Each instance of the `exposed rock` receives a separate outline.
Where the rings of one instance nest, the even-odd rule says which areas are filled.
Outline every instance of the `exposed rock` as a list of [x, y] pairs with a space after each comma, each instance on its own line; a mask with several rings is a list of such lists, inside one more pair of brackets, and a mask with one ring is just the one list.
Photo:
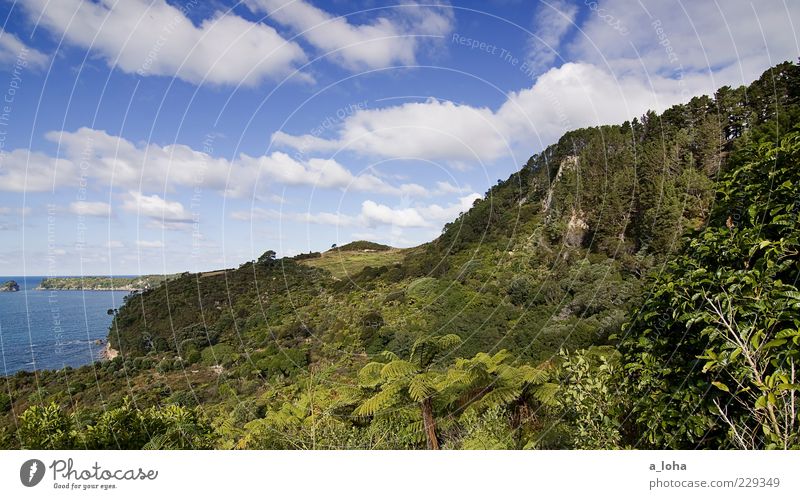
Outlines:
[[18, 292], [20, 288], [17, 282], [13, 280], [10, 280], [5, 282], [0, 285], [0, 292]]
[[579, 160], [578, 156], [572, 155], [565, 157], [559, 165], [559, 167], [555, 177], [548, 188], [547, 194], [542, 202], [542, 207], [544, 212], [548, 211], [551, 205], [553, 193], [556, 185], [565, 171], [575, 169], [578, 165]]
[[564, 235], [564, 242], [567, 246], [576, 247], [580, 246], [583, 242], [584, 236], [589, 227], [583, 218], [585, 214], [581, 211], [576, 212], [573, 208], [570, 219], [568, 222], [566, 231]]

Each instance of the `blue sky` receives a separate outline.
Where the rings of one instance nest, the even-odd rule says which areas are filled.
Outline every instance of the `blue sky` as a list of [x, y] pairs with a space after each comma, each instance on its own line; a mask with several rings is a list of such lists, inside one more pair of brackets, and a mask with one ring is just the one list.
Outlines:
[[787, 0], [704, 2], [654, 1], [549, 1], [401, 2], [290, 0], [211, 1], [113, 0], [24, 0], [0, 3], [0, 275], [141, 274], [233, 267], [272, 248], [282, 255], [321, 250], [359, 238], [405, 247], [428, 241], [486, 190], [569, 129], [623, 121], [729, 85], [748, 84], [770, 66], [799, 56], [800, 3]]

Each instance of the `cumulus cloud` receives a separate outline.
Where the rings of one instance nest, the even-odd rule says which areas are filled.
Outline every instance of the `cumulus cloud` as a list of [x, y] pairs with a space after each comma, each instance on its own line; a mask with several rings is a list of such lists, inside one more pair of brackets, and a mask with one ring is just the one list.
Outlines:
[[128, 73], [174, 77], [196, 84], [205, 81], [213, 84], [232, 85], [245, 84], [254, 85], [266, 77], [277, 77], [286, 75], [306, 59], [303, 51], [296, 43], [285, 40], [271, 27], [262, 23], [254, 23], [232, 14], [219, 12], [195, 25], [183, 9], [191, 9], [193, 4], [189, 3], [184, 7], [173, 6], [162, 0], [140, 0], [87, 2], [80, 0], [21, 0], [21, 5], [32, 20], [65, 38], [71, 43], [88, 49], [101, 55], [110, 65]]
[[111, 207], [108, 203], [102, 202], [96, 202], [78, 201], [70, 203], [69, 208], [70, 212], [78, 215], [87, 216], [108, 217], [111, 212]]
[[232, 212], [229, 217], [234, 220], [253, 222], [271, 220], [281, 220], [311, 224], [339, 227], [372, 228], [379, 226], [390, 226], [396, 228], [428, 228], [437, 227], [456, 218], [459, 214], [471, 208], [475, 200], [482, 198], [476, 192], [460, 198], [455, 202], [444, 206], [437, 204], [421, 204], [413, 206], [391, 206], [371, 200], [363, 200], [359, 213], [352, 215], [341, 213], [319, 212], [312, 213], [282, 212], [277, 210], [255, 207], [250, 210]]
[[289, 27], [300, 35], [311, 45], [335, 62], [349, 69], [360, 70], [382, 68], [398, 64], [415, 64], [417, 51], [426, 39], [443, 37], [452, 31], [453, 20], [452, 11], [449, 7], [424, 7], [412, 4], [406, 4], [379, 11], [377, 18], [368, 24], [353, 25], [346, 17], [336, 17], [304, 0], [248, 0], [248, 5], [255, 11], [267, 14], [268, 18]]
[[140, 192], [130, 191], [122, 204], [122, 209], [137, 215], [167, 222], [180, 223], [186, 223], [191, 222], [191, 215], [180, 202], [174, 201], [168, 201], [157, 195], [145, 195]]
[[639, 116], [649, 109], [660, 111], [671, 105], [687, 99], [687, 94], [699, 93], [708, 87], [708, 78], [688, 78], [681, 84], [663, 77], [656, 77], [644, 82], [637, 74], [619, 77], [594, 65], [585, 63], [569, 63], [548, 71], [539, 77], [532, 86], [507, 95], [504, 103], [495, 110], [433, 99], [374, 109], [359, 110], [341, 122], [330, 137], [317, 137], [312, 141], [305, 135], [296, 136], [280, 130], [273, 135], [273, 142], [283, 146], [323, 152], [346, 150], [369, 156], [422, 158], [433, 161], [490, 163], [502, 158], [511, 158], [517, 149], [525, 156], [552, 143], [566, 131], [582, 127], [618, 123]]
[[367, 172], [356, 175], [335, 159], [311, 158], [295, 158], [286, 153], [277, 151], [267, 155], [257, 156], [241, 154], [233, 160], [213, 156], [181, 144], [160, 145], [154, 144], [140, 145], [101, 130], [81, 128], [74, 132], [50, 132], [45, 135], [47, 139], [59, 145], [61, 157], [56, 159], [42, 153], [21, 149], [11, 151], [4, 159], [0, 177], [0, 190], [27, 192], [46, 191], [66, 186], [77, 186], [82, 177], [116, 188], [172, 191], [179, 187], [206, 188], [228, 196], [275, 199], [275, 195], [266, 192], [275, 185], [291, 186], [311, 186], [323, 189], [335, 189], [393, 195], [424, 196], [435, 194], [415, 183], [392, 185], [375, 174]]
[[327, 225], [339, 227], [345, 227], [357, 224], [357, 218], [340, 213], [320, 212], [313, 213], [307, 212], [300, 213], [296, 212], [283, 212], [273, 209], [267, 209], [255, 207], [250, 210], [233, 211], [230, 215], [231, 220], [254, 222], [276, 220], [280, 220], [321, 225]]
[[35, 49], [28, 46], [13, 34], [6, 31], [0, 28], [0, 64], [6, 67], [10, 67], [18, 63], [30, 68], [44, 68], [49, 61], [49, 57], [43, 53]]
[[336, 129], [336, 136], [328, 139], [304, 135], [296, 136], [280, 130], [273, 135], [273, 140], [276, 144], [296, 148], [304, 147], [308, 150], [328, 152], [342, 150], [349, 150], [368, 155], [397, 158], [423, 158], [436, 161], [490, 161], [508, 152], [508, 145], [502, 129], [498, 129], [495, 115], [490, 108], [456, 104], [431, 98], [423, 102], [412, 102], [383, 108], [359, 110], [344, 120]]
[[382, 225], [390, 225], [400, 227], [425, 227], [429, 224], [416, 208], [394, 208], [368, 200], [362, 203], [361, 214], [367, 226]]
[[76, 168], [72, 162], [64, 159], [53, 158], [43, 153], [30, 151], [26, 149], [16, 149], [0, 157], [0, 190], [15, 192], [49, 191], [63, 184], [74, 181]]

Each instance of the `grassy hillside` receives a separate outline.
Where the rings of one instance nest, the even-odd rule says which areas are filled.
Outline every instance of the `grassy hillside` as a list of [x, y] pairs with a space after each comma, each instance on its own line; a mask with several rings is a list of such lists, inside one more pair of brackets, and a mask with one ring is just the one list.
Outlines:
[[404, 258], [408, 250], [393, 248], [382, 245], [376, 245], [383, 249], [366, 248], [360, 249], [344, 249], [352, 246], [348, 244], [336, 249], [330, 250], [313, 257], [301, 259], [302, 264], [309, 266], [326, 270], [336, 279], [345, 279], [356, 276], [368, 267], [377, 268], [399, 264]]
[[[233, 270], [183, 275], [130, 297], [115, 317], [108, 339], [122, 354], [112, 361], [78, 369], [16, 375], [6, 380], [11, 394], [0, 405], [5, 412], [5, 444], [10, 447], [35, 445], [17, 425], [33, 430], [53, 418], [75, 435], [69, 442], [98, 442], [95, 430], [101, 408], [120, 408], [119, 417], [162, 418], [133, 412], [125, 397], [144, 407], [175, 404], [208, 423], [196, 443], [170, 439], [168, 445], [229, 448], [501, 448], [732, 447], [736, 441], [722, 413], [706, 395], [717, 382], [732, 391], [735, 383], [706, 377], [698, 368], [679, 375], [698, 377], [686, 395], [695, 405], [676, 403], [677, 374], [660, 370], [653, 357], [669, 366], [669, 348], [681, 348], [681, 341], [655, 339], [668, 324], [673, 335], [690, 327], [672, 312], [697, 297], [679, 293], [664, 302], [650, 301], [676, 289], [657, 275], [684, 257], [703, 253], [713, 225], [718, 252], [737, 264], [770, 249], [769, 269], [780, 268], [781, 293], [797, 293], [796, 251], [798, 168], [790, 130], [800, 122], [800, 76], [797, 65], [786, 63], [770, 70], [747, 88], [721, 88], [716, 94], [621, 124], [572, 131], [531, 159], [508, 179], [497, 184], [431, 242], [405, 251], [359, 241], [324, 253], [277, 259], [272, 251]], [[734, 248], [736, 224], [755, 202], [754, 214], [783, 226], [762, 241], [749, 239]], [[773, 156], [790, 165], [781, 170], [782, 205], [764, 211], [763, 189], [775, 188], [767, 166]], [[682, 438], [656, 440], [646, 427], [654, 412], [698, 415], [690, 430], [668, 416], [659, 431]], [[796, 323], [781, 322], [783, 337], [764, 340], [778, 349], [794, 343]], [[734, 264], [708, 260], [683, 265], [694, 278], [709, 268]], [[699, 339], [678, 357], [690, 364], [704, 358]], [[735, 424], [752, 430], [756, 416], [738, 409]], [[754, 414], [759, 414], [782, 393], [764, 396]], [[792, 390], [796, 381], [775, 378], [774, 384]], [[705, 341], [713, 322], [705, 316], [707, 328], [695, 333]], [[140, 445], [138, 440], [116, 441], [119, 447]], [[656, 387], [663, 396], [655, 402], [647, 397]], [[765, 447], [768, 440], [753, 439], [751, 447]], [[738, 356], [725, 346], [726, 363]], [[791, 349], [780, 362], [798, 357]], [[708, 288], [714, 277], [698, 278]], [[728, 293], [746, 293], [741, 285]]]

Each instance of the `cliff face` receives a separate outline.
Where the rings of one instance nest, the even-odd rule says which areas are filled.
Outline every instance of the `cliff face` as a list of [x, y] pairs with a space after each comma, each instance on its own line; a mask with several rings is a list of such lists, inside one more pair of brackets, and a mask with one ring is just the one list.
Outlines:
[[20, 288], [17, 282], [13, 280], [10, 280], [0, 284], [0, 292], [18, 292]]

